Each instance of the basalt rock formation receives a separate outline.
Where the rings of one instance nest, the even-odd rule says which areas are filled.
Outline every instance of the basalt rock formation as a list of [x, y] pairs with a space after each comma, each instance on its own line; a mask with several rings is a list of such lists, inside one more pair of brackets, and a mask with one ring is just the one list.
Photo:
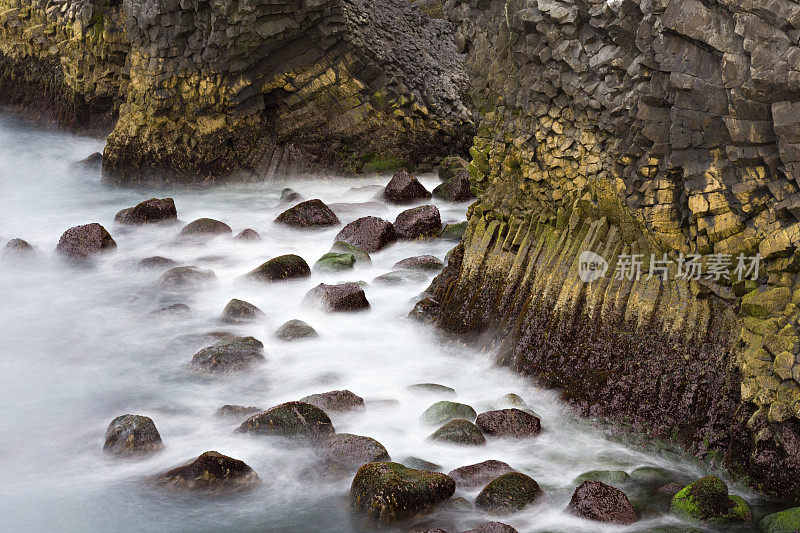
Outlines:
[[[413, 315], [430, 317], [444, 329], [498, 347], [500, 362], [562, 391], [563, 397], [584, 414], [616, 420], [655, 436], [678, 441], [702, 457], [721, 463], [764, 489], [797, 500], [800, 490], [800, 341], [798, 336], [800, 251], [800, 6], [796, 1], [670, 0], [448, 0], [443, 10], [456, 26], [456, 43], [466, 55], [474, 101], [482, 117], [469, 166], [472, 186], [479, 199], [469, 208], [467, 232]], [[702, 276], [686, 269], [688, 254], [699, 254]], [[740, 253], [746, 268], [759, 253], [758, 272], [738, 270]], [[641, 277], [631, 267], [641, 260]]]
[[103, 161], [105, 175], [112, 180], [132, 182], [155, 177], [198, 181], [230, 176], [271, 175], [278, 169], [332, 167], [355, 170], [436, 164], [443, 155], [466, 150], [475, 131], [465, 101], [466, 78], [452, 38], [452, 23], [432, 18], [403, 0], [216, 0], [207, 3], [196, 0], [0, 0], [0, 103], [43, 112], [68, 127], [110, 130]]

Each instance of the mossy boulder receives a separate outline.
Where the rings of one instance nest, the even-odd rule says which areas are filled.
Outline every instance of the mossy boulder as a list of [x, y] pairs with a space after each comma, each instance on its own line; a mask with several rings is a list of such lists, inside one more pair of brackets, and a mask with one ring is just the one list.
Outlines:
[[496, 437], [505, 438], [524, 438], [538, 435], [541, 431], [541, 423], [540, 419], [533, 415], [517, 408], [496, 410], [482, 413], [477, 417], [476, 424], [483, 432]]
[[392, 460], [387, 451], [381, 443], [370, 437], [344, 433], [340, 433], [327, 438], [317, 446], [316, 452], [321, 458], [343, 466], [349, 470], [355, 470], [367, 463]]
[[336, 390], [328, 392], [310, 395], [303, 398], [300, 401], [308, 403], [317, 407], [327, 412], [344, 412], [364, 409], [364, 402], [363, 398], [348, 390]]
[[752, 316], [765, 318], [781, 313], [792, 300], [792, 294], [790, 289], [786, 287], [772, 287], [766, 288], [762, 287], [745, 294], [742, 299], [741, 306], [742, 310], [747, 314]]
[[244, 462], [224, 455], [214, 451], [207, 451], [190, 463], [171, 469], [156, 476], [152, 483], [159, 487], [179, 491], [218, 492], [237, 492], [251, 489], [260, 483], [258, 475]]
[[767, 533], [795, 533], [800, 531], [800, 507], [796, 507], [767, 515], [759, 521], [759, 526], [762, 532]]
[[263, 345], [260, 341], [252, 337], [233, 337], [223, 339], [212, 345], [201, 350], [194, 355], [191, 364], [192, 368], [203, 373], [216, 374], [233, 372], [245, 370], [256, 364], [263, 362], [265, 358], [262, 351]]
[[573, 515], [593, 521], [625, 525], [638, 521], [638, 515], [627, 497], [622, 491], [598, 481], [584, 481], [575, 491], [567, 508], [567, 512]]
[[57, 245], [56, 250], [61, 255], [73, 260], [82, 261], [90, 258], [116, 249], [117, 245], [115, 241], [103, 226], [97, 223], [92, 223], [70, 228], [63, 233]]
[[224, 307], [221, 317], [221, 321], [229, 323], [246, 323], [262, 319], [265, 315], [257, 306], [245, 301], [237, 299], [233, 299]]
[[477, 446], [484, 445], [486, 441], [485, 438], [478, 427], [470, 421], [463, 419], [455, 419], [448, 422], [440, 428], [435, 431], [428, 439], [439, 442], [464, 446]]
[[406, 204], [430, 198], [431, 194], [417, 179], [404, 170], [400, 170], [394, 174], [392, 178], [383, 191], [383, 199], [388, 202], [396, 204]]
[[317, 337], [318, 335], [315, 329], [303, 321], [296, 319], [288, 321], [281, 325], [275, 333], [275, 336], [279, 339], [286, 341], [291, 341], [310, 338]]
[[239, 432], [265, 436], [286, 437], [301, 440], [318, 441], [335, 433], [334, 427], [326, 413], [321, 409], [308, 403], [297, 401], [278, 405], [245, 420], [237, 430]]
[[348, 270], [353, 268], [356, 262], [356, 259], [354, 255], [350, 253], [344, 253], [328, 252], [321, 257], [314, 265], [313, 270], [321, 272], [338, 272]]
[[404, 269], [417, 270], [429, 272], [439, 272], [444, 266], [443, 261], [432, 255], [423, 255], [406, 258], [394, 264], [392, 268], [399, 269]]
[[728, 488], [724, 481], [715, 476], [706, 476], [685, 487], [673, 497], [670, 512], [685, 519], [694, 520], [705, 524], [722, 525], [726, 524], [749, 523], [752, 519], [751, 512], [747, 504], [741, 497], [728, 495]]
[[212, 237], [222, 235], [232, 235], [232, 229], [228, 225], [221, 221], [209, 218], [201, 218], [191, 222], [182, 228], [180, 232], [180, 236], [199, 237]]
[[335, 240], [344, 242], [359, 248], [368, 253], [374, 253], [397, 241], [397, 233], [393, 225], [387, 221], [377, 217], [368, 216], [362, 217], [348, 224], [336, 235]]
[[336, 241], [331, 248], [329, 252], [350, 254], [353, 255], [357, 264], [371, 264], [371, 258], [369, 254], [360, 248], [351, 244], [349, 244], [343, 241]]
[[364, 290], [356, 283], [344, 283], [332, 285], [322, 283], [309, 291], [304, 298], [304, 302], [309, 305], [320, 307], [329, 312], [340, 312], [357, 311], [369, 309], [370, 305], [366, 297]]
[[629, 474], [631, 478], [636, 481], [648, 483], [659, 483], [664, 484], [672, 481], [675, 477], [672, 473], [665, 469], [657, 467], [646, 466], [635, 469]]
[[454, 419], [465, 419], [471, 421], [476, 420], [477, 414], [471, 406], [462, 403], [447, 401], [440, 401], [430, 406], [421, 416], [421, 420], [425, 423], [431, 425], [439, 425]]
[[475, 504], [481, 510], [494, 514], [509, 514], [523, 510], [524, 508], [537, 502], [544, 494], [536, 481], [528, 476], [518, 472], [510, 472], [496, 478], [486, 485], [476, 498]]
[[437, 236], [440, 232], [442, 228], [440, 213], [437, 207], [432, 205], [424, 205], [401, 212], [397, 217], [393, 225], [400, 239], [412, 239], [429, 238]]
[[438, 395], [455, 396], [456, 392], [453, 388], [443, 385], [435, 383], [420, 383], [418, 384], [414, 384], [407, 387], [408, 391], [427, 393]]
[[448, 180], [467, 171], [468, 162], [460, 156], [448, 156], [443, 159], [439, 165], [438, 170], [438, 176], [443, 182]]
[[108, 453], [116, 455], [135, 455], [148, 453], [163, 448], [162, 439], [152, 419], [148, 417], [140, 415], [124, 414], [113, 419], [106, 430], [103, 450]]
[[475, 199], [475, 195], [472, 191], [468, 172], [464, 172], [451, 178], [434, 188], [432, 192], [433, 197], [452, 202], [462, 202]]
[[576, 485], [580, 485], [585, 481], [599, 481], [606, 484], [613, 485], [621, 484], [629, 482], [631, 480], [631, 476], [626, 472], [618, 470], [593, 470], [584, 473], [575, 478], [572, 482]]
[[173, 198], [166, 198], [162, 199], [154, 198], [142, 202], [133, 207], [124, 209], [118, 212], [115, 217], [114, 221], [119, 224], [128, 225], [138, 225], [160, 223], [177, 222], [177, 212]]
[[444, 240], [453, 241], [460, 241], [466, 232], [468, 222], [464, 221], [465, 222], [453, 223], [449, 223], [445, 225], [439, 234], [440, 238]]
[[261, 282], [271, 282], [310, 277], [311, 273], [310, 267], [302, 257], [294, 254], [286, 254], [270, 259], [252, 271], [245, 275], [246, 279]]
[[177, 266], [169, 269], [162, 274], [159, 279], [159, 288], [166, 290], [184, 290], [197, 289], [217, 284], [217, 278], [213, 270], [201, 269], [195, 266]]
[[445, 474], [412, 469], [396, 462], [375, 462], [363, 465], [358, 471], [353, 480], [349, 496], [350, 506], [378, 524], [388, 524], [428, 513], [439, 504], [451, 497], [455, 491], [455, 482]]
[[274, 222], [297, 228], [313, 228], [334, 226], [340, 224], [339, 220], [333, 211], [319, 199], [311, 199], [297, 204], [280, 214]]
[[457, 485], [461, 489], [473, 489], [486, 486], [491, 481], [505, 474], [516, 471], [511, 466], [504, 462], [496, 460], [488, 460], [480, 463], [465, 466], [457, 468], [447, 474], [454, 479]]

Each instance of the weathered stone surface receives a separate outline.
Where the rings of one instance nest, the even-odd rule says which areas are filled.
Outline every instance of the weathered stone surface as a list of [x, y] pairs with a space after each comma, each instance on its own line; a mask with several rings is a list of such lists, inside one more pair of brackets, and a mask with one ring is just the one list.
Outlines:
[[231, 235], [232, 231], [230, 227], [223, 222], [209, 218], [200, 218], [188, 224], [181, 229], [180, 235], [187, 237], [212, 237], [220, 235]]
[[536, 481], [524, 474], [516, 472], [511, 472], [500, 476], [489, 483], [478, 495], [475, 502], [477, 507], [482, 510], [494, 514], [508, 514], [520, 511], [540, 499], [544, 494]]
[[459, 175], [463, 172], [467, 172], [468, 162], [463, 158], [459, 156], [448, 156], [441, 160], [438, 169], [438, 175], [441, 180], [445, 182]]
[[8, 241], [3, 248], [3, 255], [10, 256], [19, 256], [28, 255], [35, 252], [37, 250], [25, 240], [19, 238], [15, 238]]
[[262, 282], [271, 282], [308, 277], [312, 274], [310, 268], [304, 259], [294, 254], [288, 254], [273, 258], [266, 262], [247, 274], [245, 277], [250, 280]]
[[340, 224], [339, 220], [333, 211], [319, 199], [314, 199], [299, 203], [280, 214], [275, 220], [275, 222], [298, 228], [311, 228], [335, 226]]
[[152, 256], [145, 258], [141, 259], [138, 264], [139, 268], [146, 269], [158, 269], [172, 267], [176, 266], [180, 263], [172, 259], [160, 256]]
[[210, 270], [201, 269], [195, 266], [181, 266], [171, 268], [163, 273], [160, 277], [159, 282], [160, 289], [175, 290], [180, 290], [202, 288], [216, 283], [217, 278], [214, 272]]
[[796, 507], [767, 515], [759, 521], [759, 526], [762, 532], [767, 533], [793, 533], [800, 530], [800, 507]]
[[114, 455], [134, 455], [147, 453], [161, 449], [163, 445], [161, 437], [152, 419], [146, 416], [126, 414], [113, 419], [106, 430], [103, 450]]
[[316, 337], [318, 335], [315, 329], [303, 321], [297, 319], [293, 319], [286, 322], [277, 329], [274, 335], [278, 338], [285, 341], [291, 341]]
[[378, 276], [371, 281], [374, 283], [380, 285], [402, 285], [408, 283], [417, 283], [426, 281], [429, 278], [420, 272], [404, 269], [402, 270], [395, 270]]
[[464, 235], [466, 231], [467, 227], [467, 222], [462, 222], [458, 223], [449, 223], [445, 225], [439, 235], [443, 240], [460, 241]]
[[318, 306], [329, 312], [337, 312], [358, 311], [368, 309], [370, 306], [363, 289], [356, 283], [343, 283], [335, 285], [330, 285], [322, 283], [309, 291], [306, 295], [304, 301], [308, 304]]
[[446, 401], [440, 401], [430, 406], [421, 416], [421, 420], [426, 423], [432, 425], [439, 425], [451, 420], [458, 418], [466, 419], [471, 421], [476, 419], [477, 414], [473, 408], [469, 405], [456, 402]]
[[63, 233], [56, 247], [56, 251], [64, 256], [74, 260], [84, 260], [108, 251], [116, 249], [116, 243], [109, 233], [98, 222], [89, 224], [73, 227]]
[[341, 241], [345, 243], [359, 248], [368, 253], [373, 253], [378, 251], [397, 240], [397, 232], [392, 224], [384, 220], [377, 217], [368, 216], [360, 218], [346, 225], [336, 236], [336, 241]]
[[598, 481], [610, 485], [615, 485], [626, 483], [631, 480], [631, 476], [624, 471], [616, 470], [593, 470], [581, 474], [572, 481], [576, 485], [580, 485], [585, 481]]
[[458, 418], [458, 419], [451, 420], [435, 431], [429, 438], [431, 440], [444, 443], [465, 446], [477, 446], [484, 445], [486, 441], [478, 426], [467, 420]]
[[259, 320], [265, 316], [263, 312], [257, 306], [239, 299], [232, 299], [225, 307], [222, 312], [221, 320], [230, 323], [245, 323]]
[[323, 393], [315, 394], [304, 397], [300, 401], [308, 403], [321, 409], [327, 413], [334, 412], [344, 412], [356, 410], [362, 410], [364, 407], [364, 399], [348, 390], [336, 390]]
[[248, 229], [243, 230], [238, 234], [234, 237], [235, 240], [247, 242], [256, 242], [262, 240], [260, 234], [251, 228], [246, 228]]
[[305, 441], [318, 441], [335, 433], [333, 425], [325, 412], [317, 407], [304, 402], [295, 401], [286, 403], [273, 407], [262, 413], [257, 414], [244, 421], [237, 431], [258, 435], [293, 438]]
[[397, 204], [405, 204], [427, 199], [431, 197], [431, 193], [413, 176], [404, 170], [400, 170], [394, 174], [392, 178], [385, 188], [382, 195], [383, 199], [389, 202]]
[[341, 465], [350, 470], [355, 470], [367, 463], [386, 461], [391, 461], [390, 457], [384, 446], [376, 440], [370, 437], [356, 435], [344, 433], [340, 433], [332, 436], [323, 441], [316, 449], [317, 455], [324, 459]]
[[210, 347], [202, 349], [193, 356], [191, 363], [191, 368], [205, 373], [214, 374], [234, 372], [245, 370], [256, 364], [263, 362], [265, 358], [263, 354], [263, 343], [252, 337], [235, 337], [220, 340]]
[[410, 209], [400, 213], [394, 223], [395, 228], [399, 237], [405, 239], [412, 239], [433, 237], [438, 235], [442, 228], [440, 215], [438, 209], [432, 205], [427, 205]]
[[401, 268], [406, 269], [437, 272], [441, 270], [444, 267], [444, 263], [436, 257], [431, 255], [425, 255], [406, 258], [394, 264], [393, 268], [397, 269]]
[[602, 522], [626, 525], [638, 521], [638, 515], [625, 494], [617, 489], [597, 481], [584, 481], [575, 491], [567, 508], [567, 512], [590, 520]]
[[453, 388], [443, 385], [435, 383], [420, 383], [408, 386], [407, 389], [414, 392], [423, 392], [438, 395], [451, 396], [455, 396], [456, 392]]
[[243, 419], [248, 418], [264, 410], [260, 408], [251, 406], [250, 407], [238, 405], [227, 404], [220, 407], [216, 412], [216, 416]]
[[343, 241], [336, 241], [331, 248], [330, 252], [344, 254], [350, 254], [354, 256], [356, 263], [367, 264], [371, 264], [371, 258], [367, 252], [356, 246], [347, 243]]
[[350, 253], [345, 253], [327, 252], [314, 264], [313, 271], [332, 272], [338, 272], [352, 269], [356, 263], [356, 259], [354, 255]]
[[165, 198], [163, 199], [153, 198], [144, 201], [133, 207], [124, 209], [117, 213], [114, 220], [117, 223], [127, 225], [137, 225], [157, 223], [173, 222], [177, 222], [177, 212], [173, 198]]
[[523, 438], [538, 435], [541, 431], [541, 421], [536, 417], [519, 409], [513, 408], [486, 412], [477, 416], [476, 425], [485, 433], [497, 437]]
[[670, 509], [672, 513], [687, 519], [694, 520], [707, 524], [725, 524], [748, 523], [753, 519], [748, 505], [741, 497], [729, 495], [727, 485], [720, 478], [713, 476], [707, 476], [685, 487], [673, 497]]
[[486, 486], [489, 482], [502, 475], [516, 471], [511, 466], [504, 462], [496, 460], [489, 460], [482, 462], [457, 468], [447, 474], [454, 479], [459, 488], [468, 490]]
[[152, 482], [158, 487], [181, 492], [189, 491], [206, 492], [238, 492], [252, 489], [260, 483], [258, 475], [244, 462], [224, 455], [214, 451], [208, 451], [186, 465], [180, 466], [157, 475]]
[[462, 202], [475, 199], [475, 195], [472, 191], [468, 173], [464, 171], [434, 188], [432, 192], [433, 197], [452, 202]]

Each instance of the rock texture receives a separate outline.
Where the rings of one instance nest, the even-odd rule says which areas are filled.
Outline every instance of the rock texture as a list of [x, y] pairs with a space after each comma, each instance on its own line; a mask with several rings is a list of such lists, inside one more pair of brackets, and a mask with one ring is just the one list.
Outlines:
[[56, 247], [56, 251], [66, 257], [73, 260], [80, 261], [86, 260], [94, 256], [116, 249], [117, 246], [115, 241], [103, 226], [97, 223], [93, 223], [70, 228], [63, 233]]
[[590, 520], [608, 523], [621, 524], [630, 524], [638, 520], [637, 513], [625, 494], [617, 489], [598, 481], [584, 481], [575, 491], [567, 508], [567, 512]]
[[215, 451], [209, 451], [202, 454], [193, 461], [160, 474], [153, 479], [154, 485], [171, 490], [181, 492], [191, 491], [202, 492], [226, 493], [250, 490], [259, 484], [260, 480], [255, 471], [242, 461], [226, 456]]

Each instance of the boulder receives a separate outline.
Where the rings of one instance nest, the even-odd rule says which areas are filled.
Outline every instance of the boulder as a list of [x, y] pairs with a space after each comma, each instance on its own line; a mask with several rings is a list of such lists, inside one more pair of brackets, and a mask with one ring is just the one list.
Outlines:
[[350, 253], [345, 253], [327, 252], [314, 264], [313, 271], [330, 272], [338, 272], [348, 270], [353, 268], [356, 262], [356, 259], [354, 255]]
[[185, 315], [191, 312], [189, 306], [183, 303], [176, 303], [171, 305], [163, 307], [153, 312], [154, 314], [161, 315]]
[[296, 228], [311, 228], [335, 226], [340, 224], [339, 220], [336, 215], [328, 206], [318, 199], [311, 199], [297, 204], [280, 214], [275, 220], [275, 222]]
[[444, 474], [412, 469], [395, 462], [374, 462], [363, 465], [356, 474], [351, 485], [349, 500], [353, 509], [364, 514], [370, 519], [380, 524], [388, 524], [424, 514], [452, 496], [455, 490], [455, 482]]
[[242, 419], [247, 418], [263, 411], [261, 408], [250, 406], [250, 407], [238, 405], [227, 404], [220, 407], [216, 412], [216, 416], [220, 417], [237, 418]]
[[671, 472], [665, 469], [657, 467], [645, 466], [647, 467], [641, 467], [634, 470], [630, 473], [630, 477], [636, 481], [650, 483], [667, 483], [672, 481], [675, 479], [675, 475]]
[[138, 262], [138, 267], [142, 269], [157, 269], [168, 268], [176, 266], [179, 264], [177, 261], [164, 257], [160, 256], [151, 256], [143, 259]]
[[356, 283], [343, 283], [335, 285], [330, 285], [322, 283], [309, 291], [304, 298], [305, 303], [318, 306], [329, 312], [336, 312], [355, 311], [368, 309], [370, 306], [363, 289]]
[[384, 446], [376, 440], [370, 437], [356, 435], [344, 433], [340, 433], [331, 436], [320, 443], [316, 449], [316, 453], [322, 458], [340, 465], [349, 470], [355, 470], [367, 463], [382, 461], [391, 461], [390, 457]]
[[329, 252], [341, 253], [345, 253], [353, 255], [357, 264], [371, 264], [371, 258], [367, 252], [356, 246], [347, 243], [343, 241], [336, 241], [331, 248]]
[[220, 235], [232, 235], [232, 229], [226, 224], [217, 220], [209, 218], [200, 218], [184, 226], [180, 232], [180, 236], [203, 237], [212, 237]]
[[406, 258], [394, 264], [392, 268], [399, 269], [407, 269], [434, 272], [440, 271], [444, 266], [444, 262], [432, 255], [423, 255]]
[[443, 182], [451, 179], [467, 171], [468, 166], [468, 162], [460, 156], [448, 156], [443, 159], [439, 165], [438, 170], [438, 176]]
[[237, 431], [257, 435], [291, 438], [301, 440], [318, 441], [335, 433], [334, 427], [326, 413], [317, 407], [307, 403], [298, 401], [294, 401], [281, 404], [249, 418], [243, 422]]
[[315, 329], [301, 320], [294, 319], [286, 322], [277, 329], [274, 335], [278, 338], [285, 341], [290, 341], [315, 337], [318, 335]]
[[575, 491], [567, 508], [568, 513], [590, 520], [623, 525], [634, 523], [638, 520], [637, 514], [627, 497], [622, 491], [598, 481], [584, 481]]
[[269, 260], [244, 276], [248, 279], [261, 282], [270, 282], [310, 277], [311, 271], [308, 265], [304, 259], [294, 254], [286, 254]]
[[190, 366], [195, 370], [211, 374], [227, 373], [245, 370], [255, 364], [263, 362], [265, 358], [263, 354], [263, 343], [252, 337], [234, 337], [220, 340], [213, 345], [202, 349], [193, 356]]
[[800, 507], [797, 507], [770, 514], [766, 516], [759, 521], [759, 526], [762, 532], [767, 533], [794, 533], [800, 531]]
[[229, 323], [246, 323], [262, 319], [265, 315], [257, 306], [245, 301], [237, 299], [233, 299], [224, 307], [221, 317], [221, 321]]
[[721, 525], [743, 523], [748, 523], [753, 519], [748, 505], [741, 497], [728, 495], [728, 488], [724, 481], [715, 476], [706, 476], [685, 487], [673, 497], [670, 508], [670, 512], [685, 519], [694, 520], [706, 524]]
[[249, 242], [254, 242], [261, 241], [262, 239], [259, 233], [252, 229], [248, 228], [243, 230], [238, 234], [234, 238], [235, 240]]
[[527, 403], [518, 395], [513, 393], [509, 393], [500, 398], [499, 403], [502, 405], [512, 407], [523, 408], [527, 407]]
[[336, 241], [341, 241], [359, 248], [368, 253], [376, 252], [393, 243], [397, 240], [397, 232], [392, 224], [378, 217], [367, 216], [358, 219], [348, 224], [339, 232], [335, 238]]
[[624, 471], [616, 470], [593, 470], [584, 473], [575, 478], [572, 482], [576, 485], [580, 485], [585, 481], [598, 481], [605, 484], [614, 485], [623, 484], [628, 482], [631, 480], [631, 476]]
[[401, 212], [397, 217], [394, 223], [394, 227], [399, 237], [405, 239], [412, 239], [436, 237], [441, 231], [442, 227], [439, 209], [432, 205], [424, 205]]
[[277, 205], [277, 207], [284, 207], [288, 205], [292, 205], [303, 201], [304, 197], [300, 194], [296, 192], [292, 191], [281, 195], [281, 201]]
[[126, 414], [113, 419], [106, 430], [103, 450], [108, 453], [116, 455], [138, 455], [161, 449], [163, 445], [161, 437], [152, 419], [147, 416]]
[[308, 403], [317, 407], [326, 412], [344, 412], [364, 409], [364, 399], [348, 390], [336, 390], [323, 393], [315, 394], [304, 397], [300, 401]]
[[519, 438], [524, 438], [538, 435], [541, 431], [541, 424], [540, 419], [528, 413], [516, 408], [510, 408], [486, 412], [481, 414], [477, 417], [476, 424], [483, 431], [488, 434], [496, 437]]
[[441, 239], [451, 241], [460, 241], [464, 235], [466, 231], [467, 227], [467, 223], [465, 220], [464, 222], [454, 223], [449, 223], [444, 226], [439, 235]]
[[496, 460], [489, 460], [479, 463], [456, 468], [447, 474], [454, 479], [459, 488], [468, 490], [486, 486], [489, 482], [502, 475], [516, 471], [511, 466], [504, 462]]
[[462, 532], [463, 533], [519, 533], [516, 529], [506, 524], [499, 522], [494, 521], [492, 522], [488, 522], [480, 525], [475, 528]]
[[399, 170], [394, 175], [383, 191], [383, 199], [391, 203], [398, 204], [406, 204], [430, 198], [431, 194], [417, 179], [404, 170]]
[[8, 241], [4, 247], [3, 251], [3, 255], [13, 255], [20, 256], [34, 253], [37, 250], [25, 240], [19, 238], [15, 238]]
[[528, 476], [518, 472], [510, 472], [497, 477], [484, 487], [478, 495], [475, 502], [477, 507], [486, 512], [494, 514], [509, 514], [520, 511], [539, 500], [544, 494], [536, 481]]
[[117, 245], [115, 241], [102, 225], [95, 223], [91, 223], [70, 228], [62, 234], [56, 248], [57, 252], [71, 259], [78, 260], [84, 260], [89, 258], [115, 249]]
[[372, 280], [374, 284], [383, 285], [402, 285], [408, 283], [419, 283], [427, 281], [428, 277], [420, 272], [405, 270], [396, 270], [378, 276]]
[[430, 406], [421, 416], [422, 421], [430, 425], [439, 425], [451, 420], [460, 418], [472, 421], [476, 419], [477, 414], [471, 406], [460, 403], [448, 401], [440, 401]]
[[214, 451], [207, 451], [191, 462], [164, 472], [156, 476], [153, 482], [156, 486], [178, 491], [219, 492], [237, 492], [250, 489], [258, 485], [260, 481], [258, 475], [244, 462], [224, 455]]
[[285, 200], [292, 197], [294, 195], [300, 195], [296, 191], [291, 188], [287, 187], [281, 190], [280, 200]]
[[114, 222], [125, 225], [138, 225], [169, 222], [177, 222], [177, 212], [173, 198], [168, 198], [160, 199], [156, 198], [152, 198], [138, 204], [134, 207], [123, 209], [116, 214]]
[[172, 290], [183, 289], [191, 289], [205, 287], [216, 283], [217, 277], [213, 271], [201, 269], [195, 266], [181, 266], [171, 268], [163, 273], [160, 277], [159, 282], [159, 288]]
[[420, 392], [441, 395], [454, 396], [456, 393], [455, 389], [440, 384], [432, 383], [421, 383], [408, 386], [407, 389], [413, 392]]
[[485, 438], [477, 426], [465, 419], [456, 419], [448, 422], [432, 434], [429, 439], [440, 442], [466, 446], [473, 446], [486, 444]]
[[403, 465], [413, 469], [429, 471], [441, 471], [442, 469], [441, 465], [436, 464], [417, 457], [409, 456], [400, 461]]
[[468, 173], [464, 172], [451, 178], [434, 188], [432, 192], [433, 197], [452, 202], [462, 202], [475, 199], [476, 198], [471, 189], [471, 185]]

